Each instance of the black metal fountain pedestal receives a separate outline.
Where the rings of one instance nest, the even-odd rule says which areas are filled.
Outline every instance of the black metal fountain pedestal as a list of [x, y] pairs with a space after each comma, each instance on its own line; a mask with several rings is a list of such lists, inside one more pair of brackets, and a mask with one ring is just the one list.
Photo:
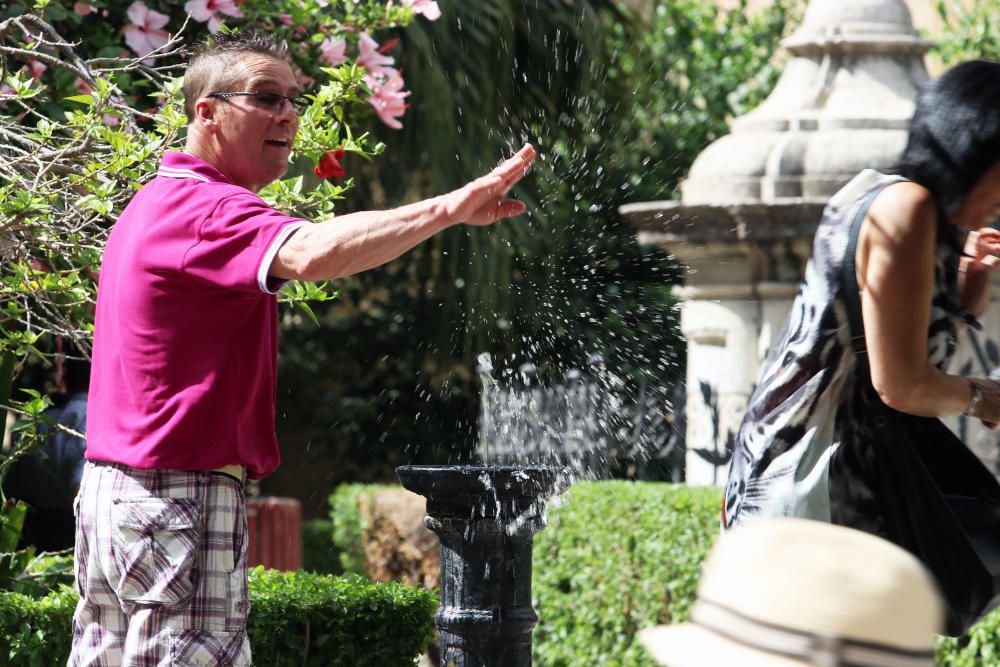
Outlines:
[[441, 603], [435, 620], [441, 637], [441, 667], [526, 667], [531, 665], [531, 637], [537, 618], [531, 603], [532, 545], [534, 534], [545, 527], [544, 501], [562, 489], [563, 479], [558, 469], [549, 467], [467, 466], [400, 466], [395, 472], [406, 489], [427, 497], [425, 524], [439, 536], [441, 547]]

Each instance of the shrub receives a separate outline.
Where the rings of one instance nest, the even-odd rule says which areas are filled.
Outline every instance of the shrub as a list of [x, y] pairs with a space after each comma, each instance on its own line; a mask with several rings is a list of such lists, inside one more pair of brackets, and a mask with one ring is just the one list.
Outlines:
[[[377, 665], [389, 667], [408, 665], [425, 649], [433, 635], [433, 615], [438, 603], [433, 593], [396, 584], [377, 584], [356, 575], [341, 577], [314, 575], [303, 572], [284, 573], [257, 567], [250, 572], [251, 610], [248, 627], [256, 664], [278, 667], [309, 665], [319, 667], [353, 667], [357, 665]], [[61, 586], [41, 599], [34, 599], [18, 593], [0, 591], [0, 635], [9, 641], [9, 649], [0, 650], [0, 667], [45, 667], [66, 663], [71, 641], [71, 618], [78, 597], [69, 586]]]
[[942, 667], [991, 667], [1000, 664], [1000, 609], [990, 614], [963, 636], [958, 638], [943, 637], [938, 640], [936, 648], [936, 663]]
[[71, 618], [78, 598], [72, 587], [61, 585], [43, 598], [37, 599], [19, 593], [0, 591], [0, 634], [10, 646], [0, 651], [0, 667], [48, 667], [65, 663], [69, 654], [71, 641]]
[[533, 580], [534, 605], [540, 619], [534, 634], [534, 655], [538, 663], [553, 667], [586, 665], [654, 665], [634, 636], [639, 629], [655, 624], [676, 622], [687, 617], [699, 574], [700, 564], [718, 531], [721, 490], [659, 483], [591, 482], [575, 484], [562, 500], [550, 507], [549, 526], [535, 537]]
[[283, 573], [255, 568], [251, 573], [251, 617], [248, 624], [256, 664], [278, 667], [305, 665], [328, 667], [354, 667], [358, 665], [411, 665], [416, 657], [425, 650], [434, 633], [433, 617], [438, 603], [436, 597], [429, 592], [396, 584], [378, 584], [356, 575], [340, 577], [316, 575], [301, 572]]

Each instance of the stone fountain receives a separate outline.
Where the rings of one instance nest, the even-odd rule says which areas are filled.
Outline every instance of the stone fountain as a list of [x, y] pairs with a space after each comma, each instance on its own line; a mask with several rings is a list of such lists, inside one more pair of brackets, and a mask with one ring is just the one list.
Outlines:
[[771, 95], [757, 108], [732, 122], [730, 133], [710, 145], [698, 156], [681, 188], [681, 201], [637, 202], [621, 207], [621, 213], [637, 228], [640, 242], [663, 247], [691, 269], [680, 292], [683, 302], [680, 327], [687, 340], [686, 479], [689, 483], [720, 484], [726, 476], [728, 445], [741, 420], [763, 357], [786, 317], [810, 253], [812, 237], [827, 199], [864, 167], [889, 169], [906, 142], [906, 130], [919, 89], [929, 78], [922, 58], [931, 44], [917, 35], [904, 0], [811, 0], [799, 29], [783, 43], [792, 56]]

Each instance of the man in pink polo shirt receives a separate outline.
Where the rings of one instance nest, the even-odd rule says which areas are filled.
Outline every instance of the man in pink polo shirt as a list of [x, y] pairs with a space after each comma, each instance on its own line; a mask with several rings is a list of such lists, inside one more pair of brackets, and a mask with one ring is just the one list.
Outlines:
[[248, 611], [243, 481], [272, 473], [279, 461], [274, 422], [277, 343], [277, 290], [286, 280], [327, 280], [372, 268], [395, 258], [440, 231], [456, 224], [486, 225], [525, 212], [524, 204], [504, 197], [532, 163], [535, 153], [529, 144], [490, 173], [453, 192], [393, 210], [350, 214], [316, 224], [287, 216], [271, 208], [255, 193], [285, 173], [298, 122], [295, 106], [301, 91], [290, 68], [285, 45], [257, 32], [222, 36], [195, 51], [183, 83], [189, 125], [185, 153], [166, 153], [155, 178], [138, 192], [112, 229], [103, 258], [98, 295], [88, 416], [87, 463], [75, 509], [77, 517], [76, 579], [81, 598], [74, 617], [71, 665], [251, 665], [245, 626]]

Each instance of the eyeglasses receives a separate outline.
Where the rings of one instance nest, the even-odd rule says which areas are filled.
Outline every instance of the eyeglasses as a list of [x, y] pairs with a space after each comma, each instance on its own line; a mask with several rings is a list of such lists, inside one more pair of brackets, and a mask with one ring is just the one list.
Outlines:
[[311, 103], [301, 96], [289, 97], [277, 93], [256, 91], [248, 92], [219, 92], [210, 94], [205, 97], [226, 99], [232, 97], [243, 96], [252, 97], [257, 107], [268, 112], [277, 113], [281, 111], [286, 101], [297, 114], [301, 114]]

